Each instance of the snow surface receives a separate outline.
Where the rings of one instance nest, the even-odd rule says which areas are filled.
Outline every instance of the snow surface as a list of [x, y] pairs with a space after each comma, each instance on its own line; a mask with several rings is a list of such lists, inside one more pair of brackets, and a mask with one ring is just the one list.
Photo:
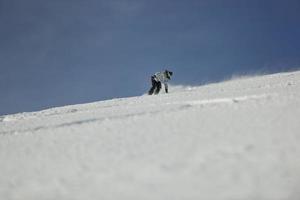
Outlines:
[[138, 200], [203, 200], [218, 199], [227, 200], [300, 200], [300, 71], [239, 79], [196, 87], [172, 86], [169, 94], [116, 99], [86, 104], [61, 107], [35, 112], [10, 115], [0, 117], [0, 200], [27, 200], [62, 199], [115, 200], [119, 199]]

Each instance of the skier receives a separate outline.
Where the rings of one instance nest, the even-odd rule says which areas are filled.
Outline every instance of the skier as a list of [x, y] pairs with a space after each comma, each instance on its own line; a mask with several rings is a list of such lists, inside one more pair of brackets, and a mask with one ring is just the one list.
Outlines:
[[152, 86], [148, 93], [150, 95], [154, 94], [158, 94], [160, 91], [162, 83], [163, 83], [165, 88], [165, 92], [168, 93], [168, 86], [167, 82], [171, 79], [171, 77], [173, 74], [173, 72], [166, 70], [165, 71], [156, 73], [152, 76], [151, 77]]

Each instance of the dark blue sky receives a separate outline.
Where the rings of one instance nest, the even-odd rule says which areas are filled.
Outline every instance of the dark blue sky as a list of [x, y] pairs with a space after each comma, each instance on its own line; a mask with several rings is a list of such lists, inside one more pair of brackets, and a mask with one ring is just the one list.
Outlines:
[[141, 0], [0, 0], [0, 115], [19, 112], [39, 110], [45, 108], [70, 104], [81, 103], [113, 98], [141, 95], [149, 89], [149, 75], [167, 67], [174, 72], [174, 84], [200, 85], [209, 82], [219, 81], [238, 74], [269, 73], [297, 69], [300, 65], [300, 0]]

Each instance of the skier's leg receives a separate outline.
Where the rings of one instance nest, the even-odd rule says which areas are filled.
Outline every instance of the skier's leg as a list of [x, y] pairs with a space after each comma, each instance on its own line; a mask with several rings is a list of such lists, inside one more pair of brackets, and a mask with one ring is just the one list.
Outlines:
[[155, 94], [158, 94], [160, 92], [161, 88], [162, 87], [161, 82], [157, 82], [156, 91], [155, 89]]
[[151, 95], [152, 95], [156, 87], [156, 82], [153, 76], [152, 75], [151, 80], [152, 86], [149, 91], [148, 94]]

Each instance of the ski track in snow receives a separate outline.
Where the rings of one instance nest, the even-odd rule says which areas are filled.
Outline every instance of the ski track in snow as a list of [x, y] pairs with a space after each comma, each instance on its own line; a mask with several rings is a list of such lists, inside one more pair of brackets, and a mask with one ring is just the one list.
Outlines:
[[[183, 109], [191, 109], [192, 107], [199, 106], [211, 105], [220, 104], [229, 104], [252, 100], [257, 100], [269, 98], [277, 96], [275, 94], [264, 94], [260, 95], [254, 95], [226, 98], [207, 99], [203, 100], [191, 101], [181, 102], [165, 103], [165, 105], [175, 105], [177, 106], [158, 111], [152, 111], [135, 113], [131, 113], [123, 115], [118, 115], [109, 117], [93, 118], [82, 120], [74, 121], [63, 123], [58, 124], [50, 126], [40, 126], [30, 129], [17, 130], [2, 132], [0, 134], [17, 134], [29, 132], [31, 133], [42, 130], [50, 129], [62, 128], [70, 126], [79, 125], [87, 123], [95, 123], [93, 122], [99, 123], [106, 120], [112, 120], [125, 119], [130, 117], [134, 117], [146, 115], [157, 114], [171, 112], [177, 112]], [[78, 112], [79, 111], [75, 109], [71, 109], [64, 112], [52, 114], [47, 114], [44, 116], [49, 116], [63, 114]], [[18, 119], [18, 117], [13, 117], [9, 116], [2, 119], [3, 122], [10, 122], [23, 119]], [[32, 115], [34, 116], [30, 116], [31, 119], [38, 116]], [[110, 107], [112, 106], [108, 106], [108, 108]], [[134, 106], [136, 105], [131, 105]]]
[[12, 115], [0, 116], [0, 199], [11, 200], [28, 199], [33, 200], [64, 199], [93, 199], [113, 200], [120, 199], [137, 200], [141, 199], [154, 200], [176, 199], [205, 200], [300, 200], [300, 170], [300, 92], [300, 71], [253, 77], [243, 77], [232, 80], [200, 86], [170, 86], [170, 94], [124, 98], [92, 103], [53, 108], [37, 112], [20, 113]]

